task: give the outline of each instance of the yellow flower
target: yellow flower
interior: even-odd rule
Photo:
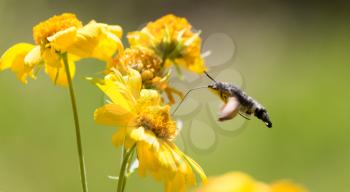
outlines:
[[[270,185],[262,182],[257,181],[248,175],[244,173],[240,172],[231,172],[218,177],[209,178],[208,183],[204,185],[204,186],[197,190],[197,192],[214,192],[212,191],[219,192],[307,192],[306,189],[292,182],[288,181],[279,181],[274,183]]]
[[[122,51],[123,47],[120,38],[122,34],[122,29],[118,26],[112,26],[92,21],[84,27],[74,14],[66,13],[52,17],[45,21],[40,23],[33,28],[33,37],[36,45],[25,43],[20,43],[16,44],[10,48],[1,56],[0,63],[0,70],[11,69],[23,83],[27,83],[27,77],[35,78],[35,73],[43,64],[45,71],[56,84],[61,85],[67,85],[67,79],[62,58],[62,54],[67,54],[71,75],[74,76],[75,66],[74,62],[81,58],[91,57],[107,61],[113,56],[117,50]]]
[[[240,172],[233,172],[217,177],[209,178],[209,179],[208,183],[198,190],[198,192],[214,192],[212,191],[219,192],[269,192],[269,187],[265,184],[256,182],[255,180],[248,175]]]
[[[107,75],[104,80],[94,80],[95,84],[108,96],[111,101],[102,107],[97,109],[94,114],[94,118],[97,123],[119,127],[117,131],[113,136],[112,140],[115,146],[119,146],[123,144],[129,149],[133,146],[135,146],[139,163],[138,173],[143,176],[150,174],[156,179],[165,183],[165,189],[169,192],[177,192],[186,191],[187,186],[194,185],[196,181],[193,169],[201,176],[202,180],[206,180],[205,174],[199,165],[193,160],[182,152],[172,141],[176,136],[178,132],[175,121],[172,120],[169,113],[170,107],[167,105],[162,105],[159,93],[157,91],[149,89],[141,89],[141,75],[136,71],[129,68],[124,76],[118,71]]]
[[[161,67],[162,59],[152,51],[148,49],[140,48],[127,48],[107,64],[108,72],[112,71],[116,69],[120,71],[126,71],[128,67],[130,67],[137,71],[141,74],[142,82],[142,87],[146,89],[155,89],[161,92],[165,92],[168,98],[170,104],[174,104],[175,100],[173,94],[174,93],[180,97],[184,97],[182,93],[174,88],[169,86],[168,82],[170,75],[170,73],[166,71],[164,67]]]
[[[108,71],[112,71],[114,69],[125,71],[127,67],[130,67],[137,71],[141,74],[143,86],[146,88],[155,88],[152,81],[155,77],[162,77],[166,76],[165,70],[161,66],[162,61],[160,57],[159,57],[151,51],[147,49],[131,48],[126,48],[123,52],[119,54],[112,60],[108,64]]]
[[[198,73],[202,73],[205,69],[204,62],[200,52],[201,46],[201,38],[199,37],[199,33],[192,33],[192,27],[188,21],[184,18],[181,18],[171,14],[169,14],[153,22],[148,23],[141,31],[130,32],[127,36],[131,47],[144,47],[149,48],[156,52],[164,60],[164,64],[167,68],[172,64],[184,67],[189,70]]]
[[[278,181],[271,184],[271,192],[307,192],[308,190],[303,187],[292,182],[287,180],[280,180],[282,181]]]

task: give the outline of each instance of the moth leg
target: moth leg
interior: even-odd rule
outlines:
[[[175,94],[176,95],[182,99],[184,98],[182,97],[184,97],[182,92],[176,89],[171,87],[167,87],[166,89],[165,87],[165,92],[169,100],[169,104],[173,104],[175,103],[175,99],[173,95]]]
[[[250,117],[245,114],[244,114],[240,112],[239,111],[239,115],[248,120],[251,120]]]

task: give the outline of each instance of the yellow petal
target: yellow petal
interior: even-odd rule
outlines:
[[[35,66],[42,62],[43,60],[43,58],[41,56],[41,50],[40,46],[36,46],[25,56],[24,60],[25,64],[31,67]]]
[[[35,78],[33,74],[33,68],[25,65],[24,60],[25,56],[34,48],[34,45],[29,44],[25,43],[18,43],[13,46],[6,51],[1,57],[0,62],[0,70],[4,70],[10,68],[15,73],[16,73],[18,79],[20,79],[23,83],[27,83],[27,77],[29,76],[33,78]]]
[[[132,121],[135,116],[136,115],[129,111],[127,111],[123,108],[122,108],[117,105],[112,103],[113,104],[107,104],[102,107],[99,108],[95,111],[94,116],[95,121],[100,124],[115,126],[131,126],[133,125],[133,121]]]
[[[111,26],[93,21],[92,21],[82,28],[77,31],[76,38],[75,42],[67,49],[68,52],[83,58],[87,58],[88,57],[100,59],[106,61],[110,60],[117,51],[120,52],[124,49],[121,40],[117,35],[121,35],[121,31],[117,29],[117,26]]]
[[[167,182],[166,181],[165,187],[165,191],[168,192],[185,192],[187,191],[186,186],[187,188],[186,182],[186,178],[181,174],[176,174],[176,176],[171,180]]]
[[[195,59],[194,63],[190,65],[189,64],[189,68],[188,66],[189,70],[199,74],[201,74],[208,69],[206,67],[204,64],[204,62],[202,58],[198,58],[196,59]]]
[[[127,111],[131,112],[134,108],[136,104],[135,98],[133,98],[133,97],[125,82],[117,76],[113,74],[110,74],[106,76],[105,80],[93,79],[94,78],[88,79],[103,91],[109,98],[112,102],[120,108],[123,108],[119,110]]]
[[[207,70],[206,65],[205,67],[204,62],[202,58],[197,58],[190,62],[183,58],[177,58],[179,59],[175,59],[175,64],[176,64],[189,70],[196,73],[201,74],[206,70]]]
[[[0,63],[0,70],[4,70],[9,68],[12,66],[14,62],[20,60],[17,58],[24,58],[26,54],[34,48],[34,45],[26,43],[18,43],[11,47],[1,56]],[[21,61],[24,62],[24,61],[25,60]]]
[[[184,162],[182,158],[176,153],[174,152],[172,148],[169,147],[168,142],[163,140],[159,140],[160,144],[160,148],[159,149],[155,154],[160,164],[163,168],[168,169],[168,172],[174,172],[174,173],[178,171],[181,172],[181,166],[182,166]]]
[[[141,31],[136,31],[134,32],[130,32],[127,34],[127,38],[129,43],[132,48],[143,47],[156,47],[156,45],[151,43],[153,43],[152,39],[153,40],[154,40],[151,35],[148,36],[149,33],[139,32]]]
[[[119,38],[121,38],[123,33],[123,32],[122,28],[118,25],[106,25],[107,30],[106,28],[106,30],[112,33],[118,37]]]
[[[126,79],[129,89],[131,90],[134,97],[136,99],[140,96],[140,92],[142,85],[142,81],[141,76],[139,72],[133,69],[129,68],[128,71],[127,79]]]
[[[195,177],[191,167],[185,158],[183,158],[183,154],[181,151],[177,150],[175,145],[168,141],[162,139],[156,138],[154,134],[148,132],[151,132],[146,129],[140,129],[135,131],[135,135],[134,138],[139,140],[137,143],[137,155],[139,162],[139,171],[140,175],[144,176],[148,174],[152,175],[156,180],[162,180],[165,184],[165,191],[176,192],[181,191],[185,191],[187,187],[195,184]],[[155,145],[156,142],[158,147],[154,147]],[[152,139],[156,139],[153,142]]]
[[[286,180],[282,180],[280,181],[275,182],[270,186],[272,187],[272,191],[270,192],[308,192],[308,190],[301,186],[290,181]]]
[[[68,85],[68,81],[66,73],[64,64],[62,63],[61,63],[60,67],[54,67],[48,64],[45,65],[45,72],[49,75],[50,79],[54,82],[54,84],[62,86],[66,86]],[[71,76],[71,78],[73,78],[75,74],[75,65],[74,60],[70,59],[69,58],[71,57],[68,57],[68,63]],[[60,62],[63,62],[62,59]]]
[[[254,192],[271,192],[271,188],[268,184],[261,182],[256,182],[255,184],[255,188]],[[282,191],[280,192],[284,192],[286,191]]]
[[[64,52],[68,49],[67,48],[73,44],[76,38],[77,30],[78,30],[75,26],[62,30],[47,38],[51,46],[56,50],[58,50]]]
[[[206,183],[207,181],[207,177],[204,171],[198,163],[196,162],[191,158],[181,151],[174,143],[168,142],[167,141],[167,145],[174,151],[174,154],[178,154],[182,160],[183,159],[186,160],[193,169],[197,172],[201,179],[203,183]],[[188,177],[188,181],[189,180],[192,178],[191,174],[189,179]],[[196,182],[194,181],[193,181],[194,183]],[[188,170],[187,172],[189,172]]]
[[[256,184],[255,180],[248,175],[245,174],[240,172],[231,172],[233,173],[229,173],[222,176],[210,178],[208,183],[196,192],[213,192],[211,191],[220,192],[254,192],[255,190]]]
[[[163,179],[165,178],[162,178],[162,173],[159,172],[160,167],[161,168],[158,163],[158,161],[155,157],[155,152],[151,150],[150,151],[150,147],[147,143],[143,142],[141,142],[137,144],[137,153],[139,162],[139,166],[138,171],[141,176],[145,176],[148,174],[146,173],[151,173],[153,177],[154,177],[158,180]]]
[[[199,175],[203,183],[206,183],[207,181],[207,177],[204,171],[200,166],[200,165],[193,160],[193,159],[188,156],[184,154],[183,155],[184,157],[189,163]]]
[[[139,127],[141,128],[138,128],[138,133],[136,132],[132,134],[130,134],[130,138],[131,138],[136,141],[143,142],[150,147],[148,148],[151,149],[153,151],[158,151],[160,146],[160,142],[153,132],[145,129],[143,127]]]
[[[123,144],[125,143],[126,135],[126,129],[128,128],[124,127],[122,127],[118,129],[116,133],[113,134],[112,139],[112,143],[117,147],[118,147]]]
[[[63,64],[60,56],[53,47],[49,48],[41,49],[41,56],[45,63],[45,64],[49,65],[53,68],[61,68]],[[71,59],[71,57],[68,58]]]
[[[146,104],[153,105],[159,105],[161,101],[160,95],[159,94],[156,90],[148,89],[142,89],[140,93],[140,100],[142,100],[146,102],[148,103]]]
[[[144,140],[145,132],[144,128],[142,127],[138,127],[140,128],[136,128],[130,129],[130,130],[128,134],[129,134],[130,139],[134,140],[134,142],[142,141]]]

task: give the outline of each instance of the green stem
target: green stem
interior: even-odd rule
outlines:
[[[78,152],[80,171],[81,181],[83,192],[87,192],[88,190],[86,176],[85,165],[83,151],[81,138],[80,127],[79,123],[77,107],[73,85],[70,71],[68,62],[68,58],[67,53],[63,53],[62,55],[63,63],[64,61],[65,70],[68,82],[69,88],[70,97],[71,101],[74,119],[75,126],[76,138]]]
[[[122,191],[124,191],[126,184],[126,182],[128,178],[131,174],[129,171],[130,171],[130,167],[132,159],[133,159],[134,151],[133,149],[130,153],[131,153],[129,157],[129,159],[127,163],[125,175],[126,175],[123,181],[122,187]]]
[[[123,158],[123,161],[120,170],[118,184],[117,192],[123,192],[125,188],[127,177],[127,170],[128,164],[131,158],[136,145],[132,145],[134,146],[128,150],[125,154]]]

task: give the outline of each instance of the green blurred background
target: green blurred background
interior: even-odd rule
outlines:
[[[91,1],[44,0],[0,0],[0,53],[17,42],[33,42],[31,34],[32,26],[53,15],[65,12],[74,12],[85,23],[92,19],[102,22],[121,25],[125,32],[137,29],[143,24],[168,13],[173,13],[188,18],[196,29],[201,29],[204,40],[212,34],[224,33],[235,41],[235,63],[233,57],[228,63],[244,77],[245,89],[265,105],[269,109],[274,125],[274,129],[266,129],[262,123],[256,120],[250,121],[244,131],[234,137],[218,134],[216,149],[205,153],[199,153],[189,148],[185,151],[200,164],[209,176],[219,175],[229,171],[245,171],[260,180],[269,182],[283,178],[288,178],[303,184],[315,192],[350,191],[350,151],[349,146],[350,124],[349,119],[350,93],[348,89],[350,64],[350,16],[349,3],[337,1],[315,1],[315,3],[298,1],[157,1],[109,1],[105,0]],[[72,114],[67,89],[53,86],[48,77],[42,72],[37,81],[32,81],[27,85],[22,85],[10,71],[0,72],[0,192],[43,192],[80,191],[79,174]],[[101,61],[83,60],[77,64],[78,73],[74,81],[77,92],[90,191],[116,191],[116,182],[106,177],[110,175],[117,175],[119,163],[119,150],[110,145],[113,128],[96,125],[92,118],[94,109],[103,104],[103,94],[82,78],[86,76],[94,76],[106,66]],[[162,191],[162,185],[149,178],[142,178],[135,174],[130,179],[127,187],[128,191]]]

